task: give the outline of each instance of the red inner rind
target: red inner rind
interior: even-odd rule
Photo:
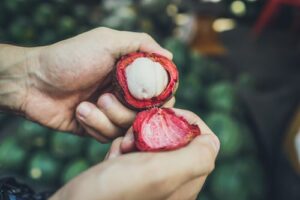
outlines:
[[[160,106],[173,95],[174,91],[176,88],[176,84],[178,80],[178,73],[177,69],[175,65],[172,61],[165,57],[155,53],[136,52],[129,54],[122,57],[118,62],[116,66],[117,67],[116,72],[116,76],[118,83],[122,90],[124,94],[124,100],[130,105],[138,109],[150,108],[151,107]],[[125,70],[127,66],[131,64],[134,60],[141,57],[145,57],[154,60],[152,61],[158,62],[162,65],[167,72],[169,77],[169,82],[165,89],[159,96],[148,99],[139,100],[132,96],[128,88],[126,74]]]
[[[182,117],[175,114],[173,110],[166,108],[151,108],[153,109],[143,111],[138,114],[133,124],[133,130],[135,138],[135,143],[137,148],[141,151],[160,151],[176,149],[182,147],[186,145],[195,137],[200,134],[200,130],[197,125],[189,124],[187,120]],[[158,127],[150,126],[156,123],[163,125]],[[151,133],[148,132],[150,129]]]

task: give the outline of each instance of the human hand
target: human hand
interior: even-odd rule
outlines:
[[[56,43],[52,45],[33,49],[34,53],[28,55],[38,55],[38,60],[28,67],[28,79],[26,82],[26,94],[21,107],[21,111],[25,116],[31,120],[36,121],[46,126],[63,131],[70,131],[81,135],[87,133],[102,142],[106,142],[124,134],[123,129],[130,126],[135,117],[135,112],[122,105],[111,92],[112,87],[112,70],[117,59],[121,56],[128,53],[136,51],[154,52],[165,56],[171,59],[172,55],[166,50],[162,48],[147,34],[112,30],[107,28],[98,28],[69,39]],[[174,104],[174,99],[171,99],[168,105]]]
[[[50,200],[57,200],[61,199],[68,200],[79,200],[83,199],[96,200],[104,199],[108,200],[121,199],[137,200],[142,199],[156,200],[161,199],[175,200],[176,199],[185,200],[196,199],[197,195],[201,189],[204,183],[206,178],[213,169],[216,157],[220,146],[219,141],[214,134],[198,116],[188,111],[174,109],[176,114],[181,115],[191,123],[197,124],[201,130],[201,135],[197,137],[187,146],[177,150],[173,151],[154,153],[146,153],[140,152],[125,154],[122,153],[134,150],[133,145],[133,138],[130,129],[124,138],[122,137],[117,138],[113,143],[105,161],[102,163],[91,168],[74,179],[54,194]]]

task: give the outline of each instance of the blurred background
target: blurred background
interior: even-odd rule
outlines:
[[[300,0],[165,0],[85,0],[0,0],[0,42],[27,46],[48,45],[99,26],[104,26],[121,30],[145,32],[151,35],[163,46],[174,53],[174,61],[180,70],[180,85],[177,94],[177,107],[191,110],[199,114],[220,138],[221,148],[215,170],[208,179],[206,185],[197,198],[203,200],[245,200],[276,199],[300,200],[300,194],[300,70]],[[91,139],[75,137],[70,134],[61,134],[15,116],[0,113],[0,177],[11,176],[17,177],[38,190],[54,190],[84,170],[101,161],[109,148],[109,144],[100,144]]]

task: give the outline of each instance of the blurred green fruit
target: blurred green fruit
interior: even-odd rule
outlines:
[[[250,200],[254,199],[257,200],[261,200],[265,199],[265,185],[263,173],[261,165],[255,157],[244,157],[240,159],[229,163],[225,163],[218,165],[211,175],[210,180],[210,190],[213,197],[217,200]]]
[[[58,28],[57,30],[60,35],[61,36],[65,37],[70,36],[70,35],[75,33],[77,28],[77,26],[76,22],[74,18],[70,16],[62,16],[58,22]]]
[[[7,115],[3,113],[0,113],[0,123],[6,119],[7,117]]]
[[[18,13],[22,12],[25,7],[27,3],[26,0],[2,0],[4,3],[4,7],[9,11],[14,13]]]
[[[201,191],[200,192],[196,200],[211,200],[211,198],[209,198],[208,194]]]
[[[46,152],[36,152],[38,153],[34,154],[30,160],[27,170],[27,173],[28,177],[34,180],[48,184],[52,183],[56,180],[58,179],[59,173],[61,169],[61,165],[60,165],[59,161],[52,157],[52,155]]]
[[[48,138],[49,129],[46,128],[36,123],[26,120],[22,120],[19,124],[16,130],[16,137],[21,146],[25,147],[27,149],[38,148],[42,148],[46,146]]]
[[[110,13],[111,13],[123,7],[125,7],[133,5],[133,0],[103,0],[102,3],[102,7],[105,12]]]
[[[203,57],[201,54],[196,51],[191,51],[189,55],[190,59],[189,57],[190,64],[189,62],[190,69],[190,73],[195,74],[193,75],[198,76],[201,81],[205,79],[207,68],[206,64],[207,62],[207,58]]]
[[[232,83],[231,83],[227,81],[222,81],[224,82],[219,82],[214,84],[207,90],[206,101],[207,104],[211,110],[224,112],[228,113],[232,113],[238,108],[236,92],[235,88]]]
[[[61,158],[63,159],[75,157],[78,157],[82,151],[84,142],[85,142],[84,138],[74,135],[66,133],[60,132],[54,132],[51,138],[50,145],[51,151],[55,157]]]
[[[244,180],[246,180],[245,182],[246,186],[250,192],[251,199],[254,199],[261,200],[265,199],[266,189],[266,185],[264,172],[262,167],[259,161],[254,157],[244,157],[236,161],[236,167],[242,174]]]
[[[191,107],[189,108],[194,108],[198,106],[203,100],[204,87],[203,87],[201,82],[199,78],[198,78],[196,74],[191,74],[191,73],[181,78],[179,82],[179,87],[176,93],[176,96],[178,101],[182,101],[189,105]]]
[[[23,168],[24,162],[26,158],[26,151],[22,148],[20,146],[15,139],[16,138],[11,137],[7,137],[2,140],[0,144],[0,171],[4,170],[14,172],[21,170]]]
[[[95,140],[91,140],[89,143],[87,151],[87,157],[92,164],[95,164],[100,162],[104,160],[105,156],[108,151],[110,147],[110,144],[102,144]]]
[[[240,171],[236,170],[233,165],[229,164],[222,164],[224,165],[219,165],[212,173],[210,179],[210,189],[211,193],[215,200],[250,200],[249,192],[244,183],[248,180],[244,180],[242,175]]]
[[[220,141],[221,145],[219,156],[218,158],[222,159],[225,158],[231,158],[238,155],[238,154],[242,152],[244,138],[242,133],[241,132],[239,124],[229,115],[223,113],[213,112],[215,113],[210,113],[205,120],[207,124],[218,137]]]
[[[190,73],[197,74],[197,75],[202,82],[206,85],[208,85],[225,78],[227,77],[226,71],[224,71],[222,67],[213,61],[208,58],[202,56],[202,55],[195,51],[191,51],[189,58]]]
[[[167,38],[164,42],[164,47],[173,53],[173,60],[177,67],[180,72],[181,73],[186,72],[187,68],[188,68],[187,64],[188,58],[188,50],[186,44],[185,44],[177,38],[173,37],[169,37],[171,38]]]
[[[255,81],[254,77],[249,74],[245,73],[239,75],[237,80],[237,84],[240,90],[241,89],[255,89],[256,85],[256,81]]]
[[[170,3],[169,1],[153,0],[140,0],[138,6],[139,4],[139,9],[140,9],[145,13],[149,14],[153,14],[165,12],[165,7]]]
[[[33,25],[30,20],[29,20],[23,16],[20,16],[15,19],[12,22],[9,27],[9,37],[15,42],[21,43],[23,44],[27,44],[31,42],[33,42],[33,40],[35,37],[36,36],[35,29],[33,26]]]
[[[78,175],[82,172],[88,169],[89,167],[89,165],[87,161],[83,159],[78,159],[74,161],[73,161],[67,165],[63,171],[61,179],[62,184],[64,184],[66,183]]]
[[[48,27],[52,24],[51,23],[55,22],[56,13],[54,8],[51,4],[47,3],[42,3],[38,5],[34,13],[34,17],[33,15],[35,25],[46,27]]]
[[[102,25],[110,28],[124,30],[130,30],[134,29],[137,24],[137,18],[135,10],[130,7],[122,7],[117,10],[104,18],[102,21]]]
[[[90,13],[89,14],[90,9],[91,8],[84,4],[76,4],[73,9],[74,16],[79,20],[85,21],[86,20],[87,20]]]
[[[39,41],[40,39],[40,45],[46,45],[56,42],[56,37],[57,39],[56,32],[54,30],[48,29],[44,31],[43,31],[40,36]]]

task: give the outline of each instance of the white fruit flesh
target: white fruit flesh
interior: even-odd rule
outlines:
[[[166,70],[162,67],[160,63],[155,62],[148,58],[138,58],[126,68],[126,75],[128,88],[131,95],[137,99],[148,99],[160,95],[164,90],[169,82],[168,78],[168,74]]]

